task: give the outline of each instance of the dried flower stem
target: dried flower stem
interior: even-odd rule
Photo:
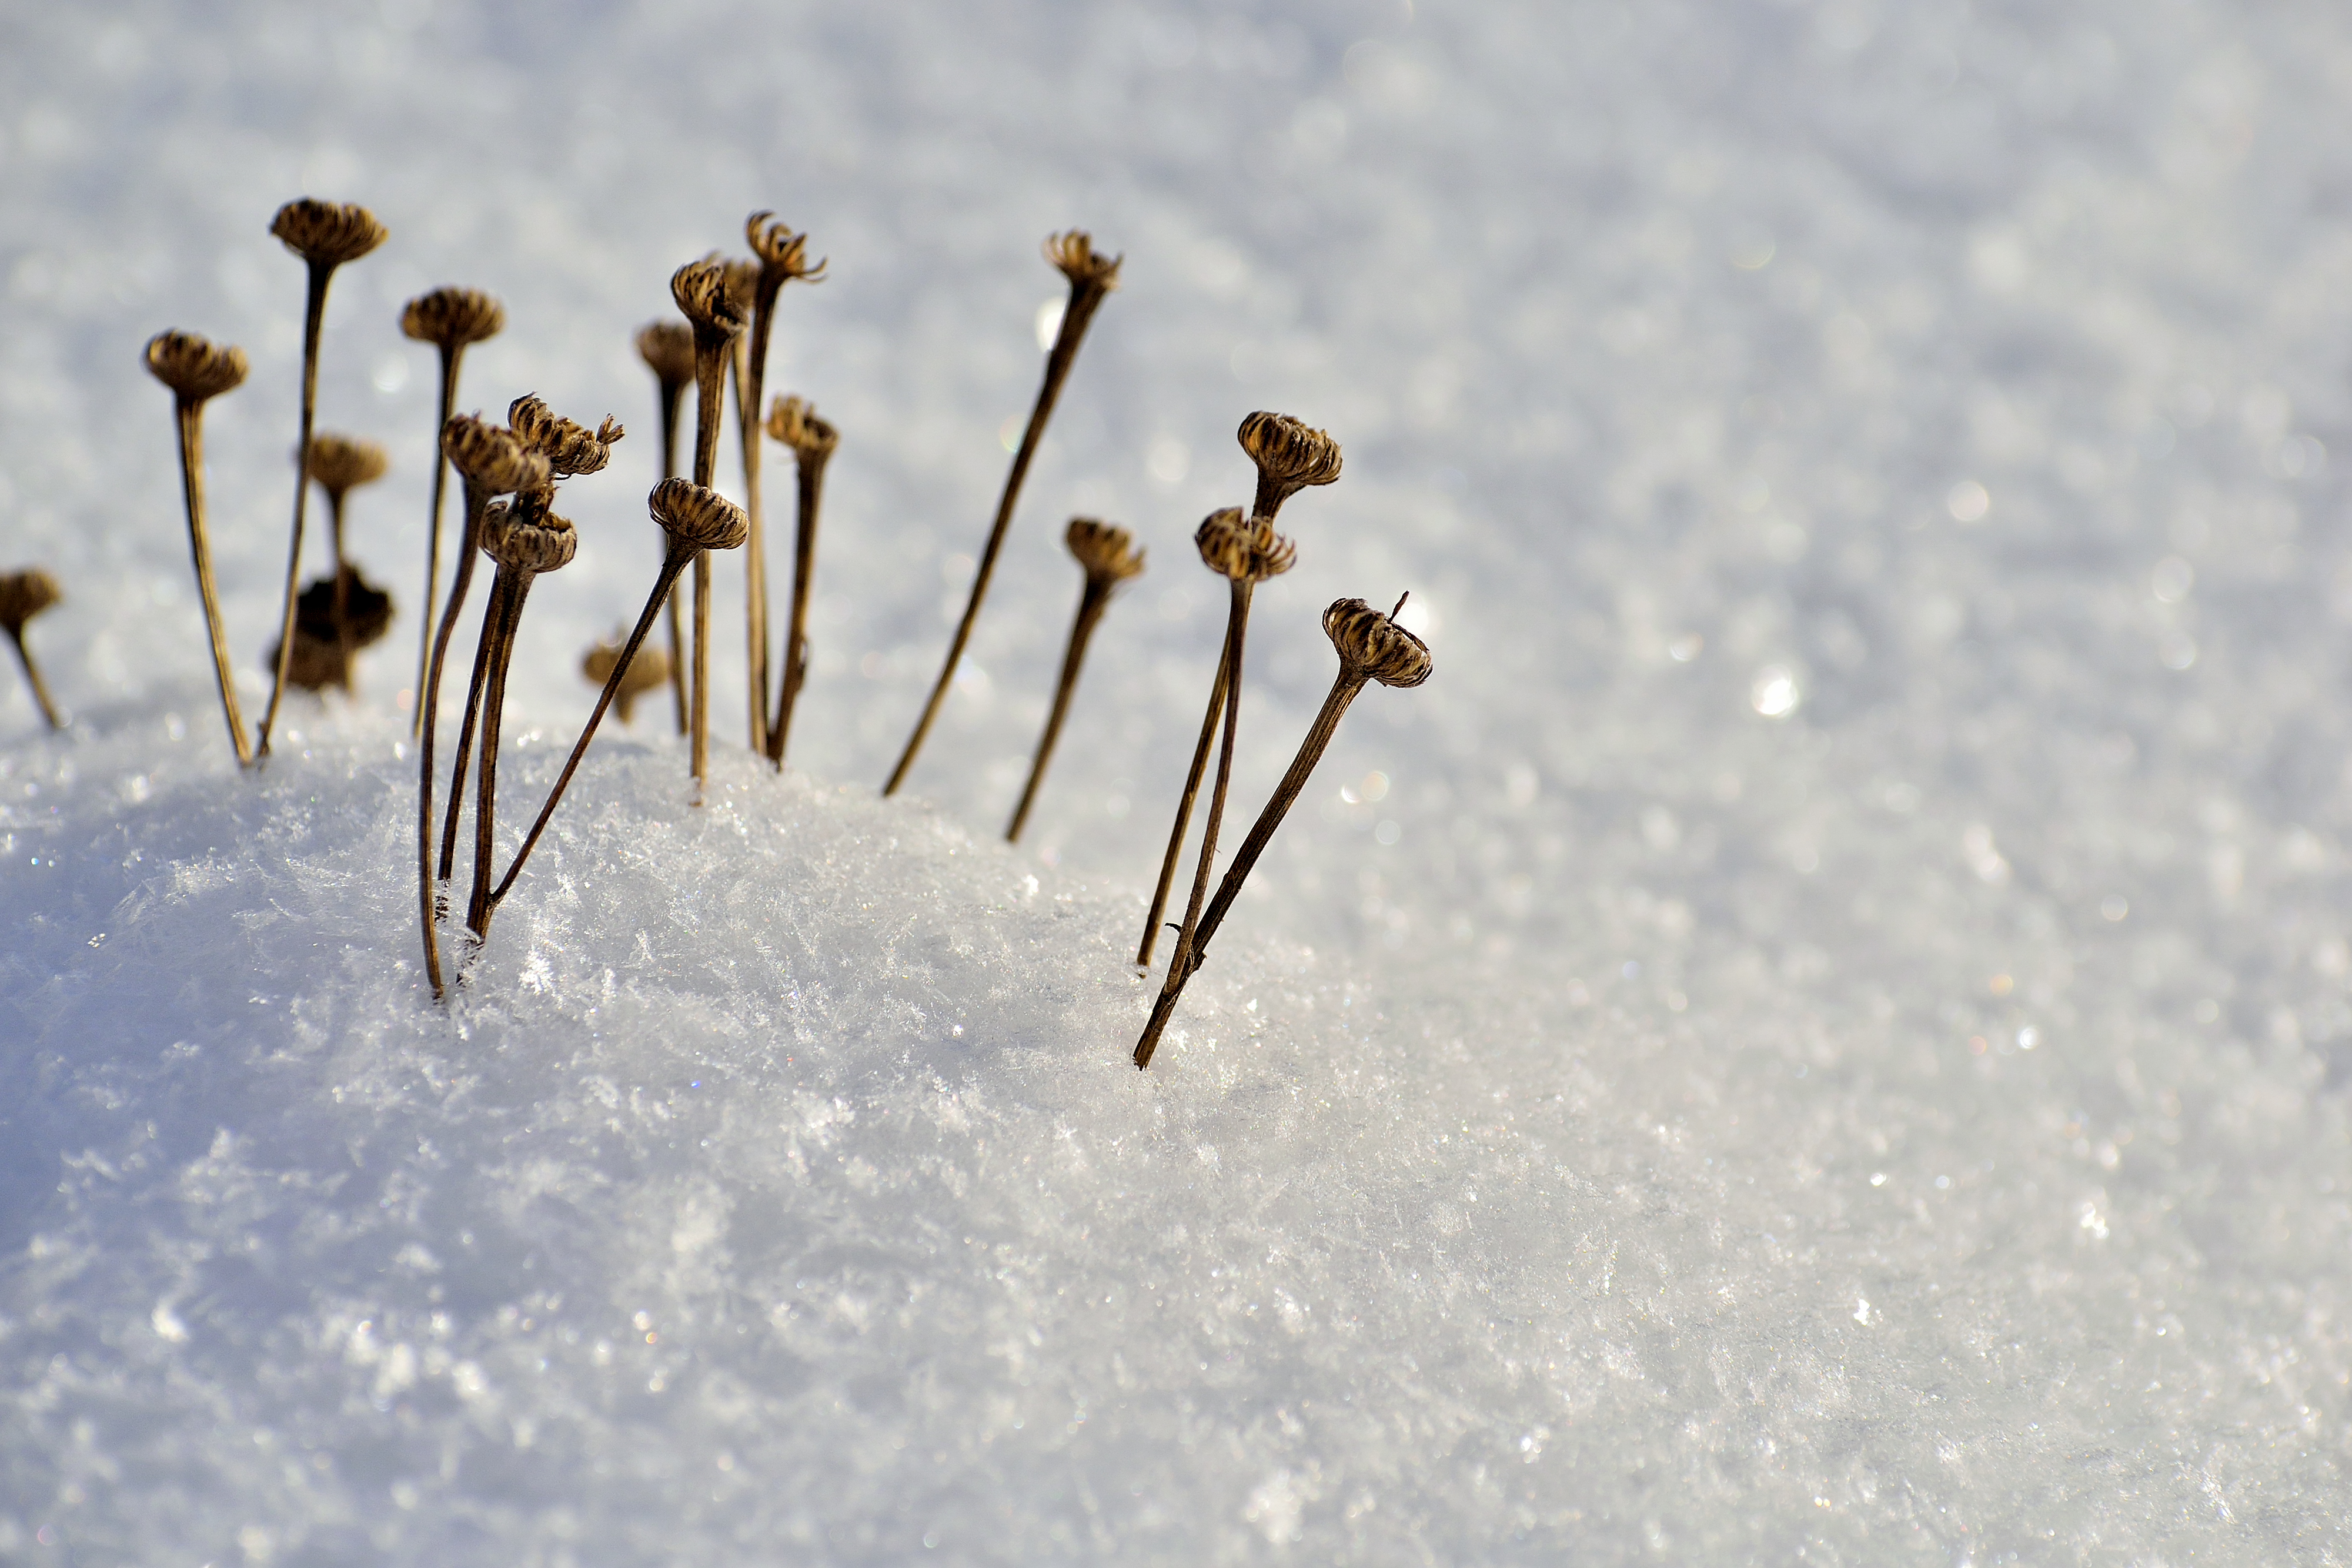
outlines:
[[[751,330],[736,338],[731,360],[746,511],[751,528],[745,549],[748,742],[753,752],[764,756],[768,749],[766,701],[770,674],[761,501],[761,427],[759,411],[766,333],[773,311],[772,295],[759,307]]]
[[[470,761],[476,754],[476,740],[489,670],[494,629],[500,608],[495,591],[499,579],[494,573],[493,585],[494,595],[486,605],[478,632],[477,654],[471,671],[450,784],[450,795],[441,837],[436,875],[444,883],[454,874],[454,861]]]
[[[6,631],[33,695],[49,728],[54,731],[62,729],[65,726],[26,642],[22,626],[9,626]]]
[[[1229,664],[1222,653],[1198,742],[1191,763],[1135,961],[1138,967],[1149,967],[1179,864],[1191,818],[1223,711]]]
[[[240,767],[249,767],[254,759],[250,742],[244,729],[211,557],[203,474],[202,423],[203,402],[182,395],[175,400],[184,494],[194,564],[226,723]]]
[[[784,664],[774,718],[769,729],[769,758],[781,771],[798,695],[804,685],[808,661],[807,622],[822,498],[824,456],[803,457],[797,466],[797,507],[791,607],[783,654]]]
[[[299,434],[296,448],[297,490],[294,503],[278,653],[270,696],[259,726],[254,749],[257,759],[269,756],[269,737],[289,676],[293,650],[299,593],[299,573],[305,527],[309,482],[308,465],[314,424],[320,342],[328,288],[336,262],[312,258],[306,263],[308,273]]]
[[[421,909],[428,976],[436,1001],[446,994],[435,928],[438,914],[433,835],[434,762],[439,694],[446,654],[467,590],[478,545],[482,517],[490,495],[469,478],[464,485],[465,512],[459,555],[447,603],[434,639],[425,685],[418,698],[423,717],[419,734],[421,781],[419,812],[419,864]],[[469,695],[465,728],[460,740],[458,772],[452,784],[453,802],[462,793],[464,759],[470,750],[475,706]],[[446,840],[439,879],[446,880],[450,873]]]
[[[688,735],[689,727],[687,666],[680,612],[674,594],[665,593],[663,602],[667,614],[669,648],[668,682],[673,693],[677,734]],[[664,378],[661,390],[661,413],[663,452],[661,478],[677,476],[677,441],[683,396],[688,382]]]
[[[681,267],[672,278],[672,296],[694,329],[697,430],[692,484],[698,490],[708,491],[712,485],[728,359],[733,342],[746,325],[747,316],[728,287],[728,267],[713,258]],[[697,785],[697,802],[707,774],[709,649],[710,567],[704,551],[695,560],[693,669],[689,707],[691,772]]]
[[[899,789],[937,717],[968,643],[991,580],[1024,480],[1093,315],[1116,283],[1118,260],[1095,256],[1084,235],[1073,235],[1048,241],[1048,253],[1069,279],[1070,292],[1030,418],[1006,478],[992,528],[977,566],[968,601],[923,712],[882,792],[887,798]]]
[[[490,912],[489,897],[493,867],[496,778],[504,695],[520,616],[534,574],[500,565],[495,577],[485,627],[486,637],[492,637],[488,684],[484,697],[480,735],[480,762],[475,821],[475,859],[467,924],[478,941],[486,938]]]
[[[421,601],[419,664],[416,681],[417,708],[412,718],[412,736],[421,736],[425,706],[423,698],[432,655],[434,607],[438,591],[442,530],[441,526],[446,482],[451,465],[441,447],[438,434],[454,413],[464,342],[444,342],[438,345],[441,363],[441,392],[434,447],[435,462],[428,520],[428,569],[425,596]]]
[[[1005,834],[1008,842],[1016,842],[1024,828],[1046,768],[1054,751],[1074,694],[1088,643],[1109,602],[1113,583],[1089,576],[1086,580],[1066,647],[1055,694],[1024,788]]]

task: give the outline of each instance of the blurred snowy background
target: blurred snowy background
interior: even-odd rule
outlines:
[[[42,1564],[1239,1562],[2342,1563],[2352,1559],[2352,914],[2347,914],[2352,308],[2352,16],[2313,0],[1181,5],[116,4],[0,16],[0,565],[48,565],[70,597],[32,632],[75,727],[52,740],[12,686],[0,716],[0,1559]],[[334,284],[320,422],[389,443],[394,474],[354,500],[354,554],[413,611],[420,585],[434,375],[397,306],[444,281],[501,295],[510,327],[468,358],[467,407],[526,392],[632,427],[609,473],[566,486],[580,559],[533,593],[509,708],[515,811],[534,802],[590,702],[577,656],[640,603],[659,551],[641,506],[658,438],[631,332],[667,308],[667,276],[768,206],[809,230],[832,277],[785,295],[770,378],[837,422],[809,691],[781,783],[722,746],[712,807],[694,812],[657,718],[607,735],[451,1018],[425,1004],[402,864],[411,612],[364,666],[356,706],[295,701],[268,776],[235,778],[208,686],[163,392],[137,355],[166,326],[244,344],[254,377],[209,413],[215,540],[251,712],[283,565],[301,274],[265,229],[295,193],[369,204],[393,237]],[[1145,1077],[1124,1065],[1146,991],[1126,970],[1222,620],[1188,530],[1248,488],[1233,426],[1254,407],[1296,413],[1346,444],[1347,477],[1290,506],[1301,566],[1260,597],[1235,817],[1254,814],[1329,678],[1319,606],[1412,590],[1439,666],[1429,687],[1362,699]],[[1044,235],[1076,224],[1128,257],[1044,450],[963,682],[903,801],[874,800],[942,648],[1038,368]],[[1153,567],[1107,620],[1030,844],[1000,846],[1078,586],[1057,538],[1073,510],[1134,527]],[[742,728],[723,659],[717,736]]]

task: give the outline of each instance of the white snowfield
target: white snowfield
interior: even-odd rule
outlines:
[[[2351,558],[2342,476],[2352,464],[2352,13],[2178,0],[1100,5],[309,5],[16,6],[0,68],[0,566],[47,565],[69,596],[29,633],[73,725],[52,738],[12,683],[0,721],[0,1562],[84,1567],[1001,1563],[2352,1563]],[[520,392],[632,426],[609,471],[563,487],[583,546],[530,600],[509,703],[499,844],[509,851],[589,707],[580,653],[637,609],[655,572],[653,386],[630,348],[671,272],[768,206],[811,232],[831,277],[785,293],[770,379],[841,426],[820,550],[814,674],[782,779],[742,750],[740,562],[721,566],[711,799],[696,808],[659,695],[604,737],[448,1009],[430,1004],[414,927],[412,685],[436,377],[397,307],[445,281],[499,293],[511,324],[468,358],[464,406],[497,412]],[[1285,510],[1301,565],[1258,598],[1229,845],[1248,827],[1331,677],[1319,607],[1410,591],[1437,671],[1421,691],[1368,691],[1212,952],[1150,1072],[1128,1064],[1152,989],[1129,965],[1223,622],[1189,530],[1249,489],[1232,429],[1253,408],[1292,412],[1345,444],[1347,476]],[[210,689],[163,392],[138,351],[166,326],[245,345],[254,376],[206,416],[219,567],[247,714],[259,712],[289,508],[301,271],[265,230],[294,194],[367,202],[393,236],[334,283],[319,419],[392,445],[393,476],[352,499],[352,553],[402,607],[352,702],[291,699],[268,769],[237,777]],[[1033,477],[967,671],[903,799],[876,796],[948,639],[1062,287],[1034,247],[1074,224],[1126,256]],[[1058,537],[1074,511],[1134,527],[1152,564],[1106,619],[1028,842],[1002,843],[1079,588]],[[789,462],[769,448],[769,538],[790,540]]]

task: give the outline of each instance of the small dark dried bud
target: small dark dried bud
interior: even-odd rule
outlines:
[[[1094,249],[1089,235],[1083,231],[1072,230],[1049,236],[1043,246],[1046,259],[1066,276],[1073,289],[1106,293],[1118,287],[1118,275],[1124,256],[1106,256]]]
[[[493,495],[541,490],[551,482],[548,458],[530,449],[511,431],[470,414],[453,416],[443,428],[443,450],[457,471],[479,491]]]
[[[778,286],[788,280],[822,281],[827,263],[822,259],[811,266],[805,258],[807,235],[794,232],[770,211],[753,213],[746,221],[746,240],[761,265],[763,272],[775,279]]]
[[[448,285],[410,300],[404,308],[400,321],[402,332],[412,340],[433,343],[447,350],[488,340],[499,333],[506,324],[503,306],[496,298],[478,290]]]
[[[796,395],[774,399],[765,428],[772,438],[792,448],[803,459],[829,457],[838,444],[838,430],[817,415],[813,404]]]
[[[1429,649],[1422,640],[1360,599],[1336,600],[1323,614],[1323,625],[1344,666],[1360,675],[1391,687],[1415,687],[1428,680],[1433,667]]]
[[[611,446],[626,434],[619,423],[608,416],[595,431],[552,413],[536,395],[526,394],[510,403],[508,426],[528,448],[544,456],[553,476],[562,479],[597,473],[608,464]]]
[[[572,522],[524,498],[512,503],[493,503],[483,514],[480,537],[481,550],[503,567],[536,574],[553,571],[571,562],[577,550],[577,536]]]
[[[1284,500],[1301,488],[1332,484],[1341,476],[1342,450],[1326,433],[1311,428],[1289,415],[1259,411],[1245,417],[1237,430],[1237,440],[1258,469],[1259,480],[1255,513],[1269,519]]]
[[[670,280],[674,300],[699,335],[711,334],[724,340],[740,332],[746,325],[746,311],[736,303],[729,287],[726,264],[714,257],[708,257],[681,266]]]
[[[35,568],[0,575],[0,627],[12,634],[19,633],[31,619],[60,601],[63,594],[55,577],[45,570]]]
[[[167,329],[149,340],[144,356],[148,370],[182,401],[197,404],[239,386],[248,373],[247,359],[240,348],[215,344],[196,334]]]
[[[635,342],[643,360],[665,385],[682,385],[692,382],[695,372],[693,329],[682,321],[666,319],[650,323],[640,330]]]
[[[378,480],[388,471],[389,458],[385,448],[373,442],[331,433],[320,433],[313,435],[307,466],[310,476],[331,495],[340,497],[349,490]]]
[[[1140,575],[1145,568],[1145,552],[1135,547],[1132,535],[1126,529],[1099,520],[1082,517],[1072,518],[1066,532],[1066,544],[1091,580],[1100,580],[1115,585]]]
[[[1196,530],[1195,542],[1203,561],[1212,570],[1236,581],[1258,582],[1288,571],[1296,562],[1296,548],[1289,539],[1252,523],[1238,507],[1228,507],[1210,515]]]
[[[314,265],[334,266],[357,259],[375,249],[387,236],[388,230],[366,209],[356,204],[327,203],[306,197],[287,204],[277,212],[269,229],[290,250]]]
[[[649,494],[648,506],[653,520],[676,538],[697,549],[725,549],[740,547],[749,535],[749,518],[740,507],[717,492],[678,477],[664,478]]]

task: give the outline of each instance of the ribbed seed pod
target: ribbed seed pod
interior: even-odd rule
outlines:
[[[269,229],[291,251],[314,265],[337,266],[364,256],[383,243],[389,232],[365,207],[352,204],[333,204],[305,197],[286,204],[276,214]]]
[[[748,533],[748,519],[740,507],[716,491],[673,476],[658,483],[648,496],[648,508],[655,521],[674,538],[697,549],[729,549],[741,545]]]
[[[551,482],[551,466],[543,454],[530,450],[517,434],[476,414],[453,416],[443,428],[442,446],[453,465],[479,494],[489,496],[539,490]]]
[[[1269,525],[1283,503],[1300,488],[1330,485],[1342,475],[1341,447],[1327,434],[1288,415],[1260,411],[1244,417],[1235,437],[1258,471],[1257,489],[1252,510],[1255,520]]]
[[[381,444],[332,433],[321,433],[312,438],[308,466],[310,478],[337,498],[350,490],[380,479],[389,469],[389,455]]]
[[[1323,613],[1322,625],[1345,667],[1384,685],[1399,688],[1416,687],[1428,680],[1433,665],[1426,643],[1365,601],[1350,598],[1335,601]]]
[[[609,462],[611,446],[620,441],[626,432],[617,420],[608,415],[594,431],[552,412],[541,399],[527,393],[509,404],[508,425],[528,448],[544,456],[554,477],[562,479],[599,473]]]
[[[215,345],[197,334],[169,330],[156,334],[147,344],[143,354],[148,370],[184,402],[200,403],[236,388],[247,379],[249,365],[243,350],[234,346]]]
[[[405,337],[449,350],[474,344],[496,336],[505,326],[504,306],[494,297],[480,290],[446,285],[407,301],[403,309],[399,323]]]

